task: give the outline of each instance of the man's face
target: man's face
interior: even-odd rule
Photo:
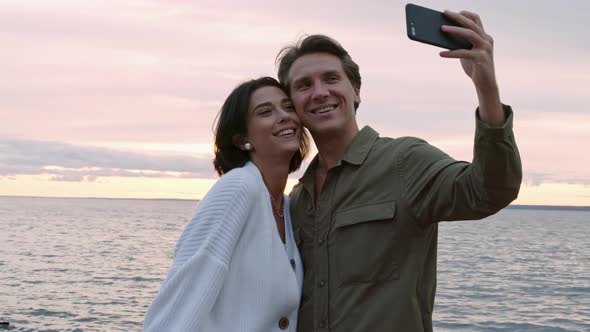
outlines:
[[[324,53],[311,53],[298,58],[291,67],[288,76],[291,98],[303,125],[307,127],[315,139],[325,134],[339,134],[357,128],[354,107],[355,101],[360,102],[359,91],[352,84],[345,73],[340,59],[332,54]]]

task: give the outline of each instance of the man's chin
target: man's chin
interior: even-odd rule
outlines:
[[[342,125],[333,121],[326,121],[325,123],[319,124],[314,124],[314,126],[306,126],[306,127],[310,133],[314,136],[318,135],[321,136],[340,132],[345,130],[345,126]]]

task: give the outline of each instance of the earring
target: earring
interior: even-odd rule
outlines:
[[[252,149],[252,145],[249,143],[245,143],[244,145],[244,149],[248,151],[250,151]]]

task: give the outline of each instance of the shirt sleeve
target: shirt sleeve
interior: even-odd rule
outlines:
[[[144,331],[200,331],[202,323],[210,312],[218,296],[228,270],[228,265],[238,239],[247,220],[254,202],[253,194],[254,190],[247,178],[234,176],[229,172],[218,181],[201,202],[194,216],[185,229],[177,244],[173,262],[161,289],[148,309],[144,322]]]
[[[407,200],[419,223],[426,225],[433,222],[458,220],[479,219],[495,213],[506,206],[517,197],[522,179],[522,169],[520,157],[513,133],[513,113],[510,106],[502,105],[507,119],[502,127],[491,127],[480,119],[476,110],[476,130],[474,148],[474,157],[472,163],[455,160],[440,150],[419,139],[408,140],[402,154],[400,169]]]

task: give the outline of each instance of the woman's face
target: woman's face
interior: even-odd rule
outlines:
[[[302,136],[302,126],[300,121],[288,96],[279,88],[272,86],[266,86],[257,89],[251,94],[247,119],[247,134],[243,142],[249,142],[252,146],[250,157],[254,161],[263,159],[270,162],[276,160],[277,162],[290,161],[294,154],[300,149]]]

